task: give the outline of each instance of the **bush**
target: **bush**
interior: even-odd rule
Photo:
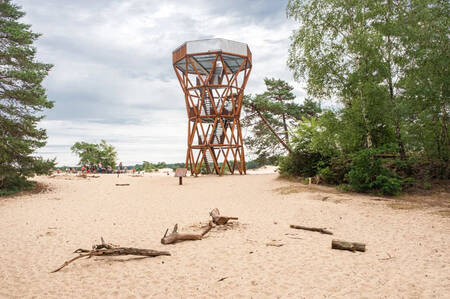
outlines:
[[[380,194],[392,195],[397,193],[402,190],[403,181],[400,179],[393,177],[388,177],[384,175],[381,175],[377,176],[375,181],[370,184],[371,189],[375,190],[379,190]]]
[[[381,158],[377,158],[377,154],[380,154],[380,150],[374,149],[364,149],[353,155],[350,170],[346,177],[351,188],[358,192],[378,191],[383,194],[390,195],[398,193],[402,188],[402,180],[397,177],[394,173],[383,167]]]
[[[293,152],[287,156],[280,159],[279,168],[281,174],[288,175],[304,177],[312,177],[316,175],[321,166],[324,166],[323,161],[326,160],[322,155],[318,153],[302,152]]]
[[[317,175],[319,175],[321,180],[322,181],[328,184],[337,185],[344,184],[346,176],[349,170],[349,163],[348,159],[343,158],[339,157],[334,157],[327,161],[323,161],[318,164],[320,168],[318,170]]]
[[[10,195],[21,191],[33,189],[34,183],[29,181],[27,181],[26,177],[22,176],[18,176],[17,175],[13,176],[8,176],[3,178],[0,182],[0,196]]]

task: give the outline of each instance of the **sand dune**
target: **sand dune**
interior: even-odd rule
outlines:
[[[296,184],[277,179],[276,173],[263,175],[187,177],[179,187],[177,178],[161,176],[140,177],[103,175],[98,178],[78,179],[40,177],[39,181],[49,184],[52,190],[45,193],[0,199],[0,297],[106,297],[205,298],[262,298],[266,297],[301,298],[450,298],[450,219],[435,214],[430,210],[395,210],[388,207],[384,201],[373,201],[371,197],[335,193],[313,192],[289,192]],[[80,247],[87,248],[99,242],[101,235],[107,241],[124,246],[168,250],[173,256],[140,259],[135,257],[102,257],[80,260],[53,274],[48,273],[72,256],[71,252]],[[166,229],[178,223],[182,231],[196,231],[208,218],[209,211],[216,206],[224,214],[239,217],[239,221],[226,229],[213,229],[204,240],[163,246],[159,241]],[[367,243],[367,252],[359,253],[331,250],[330,245],[333,238]],[[334,232],[334,236],[290,229],[289,224],[324,227]],[[266,246],[268,242],[277,242],[282,247]],[[116,186],[115,183],[129,183],[129,186]]]

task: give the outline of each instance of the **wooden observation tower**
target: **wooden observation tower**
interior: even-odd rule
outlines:
[[[215,173],[221,176],[227,168],[232,174],[237,170],[241,175],[246,173],[243,142],[240,123],[240,116],[245,86],[249,77],[252,65],[252,56],[247,44],[223,39],[210,39],[206,40],[189,41],[177,48],[173,53],[173,66],[184,93],[188,118],[188,133],[186,163],[186,168],[190,169],[192,176],[200,173],[202,169],[208,173]]]

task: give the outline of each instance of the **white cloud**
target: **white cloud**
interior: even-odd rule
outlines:
[[[45,83],[50,99],[55,101],[55,108],[49,111],[47,119],[41,125],[48,130],[48,145],[39,152],[46,157],[56,156],[59,164],[74,164],[77,160],[70,152],[70,146],[76,141],[82,140],[96,142],[103,138],[117,147],[120,160],[129,165],[143,160],[175,162],[184,161],[185,157],[187,121],[183,94],[172,68],[172,51],[186,40],[219,37],[248,43],[253,55],[253,68],[245,93],[258,93],[264,90],[263,77],[274,77],[286,80],[296,87],[297,96],[305,95],[299,84],[294,82],[286,65],[289,37],[295,24],[285,18],[286,1],[242,1],[232,0],[225,3],[204,0],[182,1],[152,1],[144,0],[112,1],[102,0],[90,2],[86,0],[74,1],[68,0],[48,1],[17,0],[27,14],[23,21],[32,24],[32,29],[43,34],[37,43],[38,59],[55,65]]]

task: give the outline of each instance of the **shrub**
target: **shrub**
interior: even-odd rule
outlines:
[[[24,190],[29,190],[34,186],[34,182],[27,181],[26,177],[22,176],[18,176],[17,175],[13,176],[8,176],[3,178],[0,182],[1,183],[0,188],[0,196],[10,195]]]
[[[378,190],[381,194],[392,195],[398,193],[402,188],[402,184],[403,184],[402,180],[394,177],[390,177],[383,175],[378,175],[375,180],[370,184],[370,188],[374,190]]]
[[[327,161],[323,161],[319,163],[320,168],[318,170],[317,175],[319,175],[321,180],[328,184],[337,185],[345,183],[346,175],[349,170],[349,160],[341,157],[334,157]]]
[[[317,153],[301,152],[293,152],[287,156],[280,159],[279,168],[281,174],[288,175],[304,177],[312,177],[316,175],[320,167],[320,162],[325,159],[321,154]]]
[[[364,149],[353,155],[350,170],[346,177],[351,188],[356,191],[361,192],[365,192],[375,190],[381,192],[379,193],[390,195],[398,193],[402,188],[402,180],[397,177],[394,173],[383,167],[381,159],[376,156],[380,153],[380,150],[374,149]]]

